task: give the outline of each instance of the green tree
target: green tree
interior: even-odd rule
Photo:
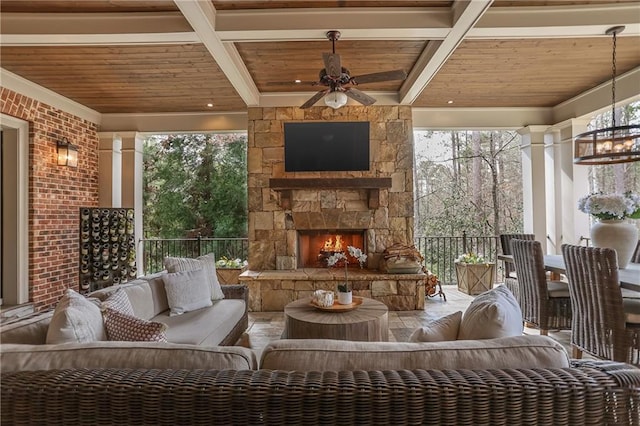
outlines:
[[[246,134],[188,134],[155,136],[146,139],[144,147],[144,203],[145,233],[147,237],[170,238],[192,237],[198,235],[212,237],[244,237],[247,233]]]

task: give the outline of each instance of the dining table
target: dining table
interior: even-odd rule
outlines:
[[[630,290],[640,292],[640,263],[636,263],[630,262],[625,269],[618,269],[618,276],[621,287]],[[563,256],[561,255],[544,255],[544,264],[545,270],[558,274],[566,274],[566,269]],[[507,262],[513,262],[513,255],[498,255],[498,259]]]

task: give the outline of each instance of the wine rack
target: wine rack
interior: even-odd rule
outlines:
[[[80,208],[80,251],[79,266],[80,288],[83,293],[126,282],[137,277],[135,236],[134,227],[134,210],[126,208]]]

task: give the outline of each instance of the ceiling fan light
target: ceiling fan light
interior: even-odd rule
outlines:
[[[346,94],[342,92],[338,91],[334,91],[325,96],[324,100],[326,105],[334,109],[337,109],[345,105],[346,105],[348,99]]]

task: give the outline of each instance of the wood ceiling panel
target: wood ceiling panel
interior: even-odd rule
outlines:
[[[318,81],[319,72],[323,67],[322,52],[331,52],[331,43],[327,41],[313,42],[235,43],[239,52],[258,88],[262,92],[317,91],[319,87],[295,84],[293,80]],[[336,42],[336,53],[340,54],[343,67],[348,68],[352,76],[398,69],[402,69],[409,72],[427,43],[422,41],[363,41],[345,40]],[[398,91],[403,81],[389,81],[391,82],[368,83],[359,88],[366,90]],[[272,85],[280,81],[282,85]]]
[[[89,13],[93,12],[97,13],[102,12],[146,12],[177,11],[178,9],[173,0],[77,0],[73,1],[55,0],[2,0],[0,4],[0,11],[5,12],[38,13]]]
[[[102,113],[179,112],[217,111],[233,111],[244,110],[246,106],[235,90],[224,76],[203,45],[153,45],[155,46],[65,47],[2,47],[1,54],[3,68]],[[214,103],[212,108],[207,108],[207,103]]]
[[[404,0],[382,1],[348,0],[321,0],[317,1],[299,0],[280,1],[276,0],[257,1],[249,0],[212,0],[214,7],[218,10],[264,9],[289,8],[327,8],[350,7],[450,7],[454,2],[451,0]]]
[[[610,38],[597,38],[512,40],[490,40],[464,41],[432,80],[413,105],[421,107],[481,107],[485,106],[502,107],[552,107],[610,79],[612,74],[611,67],[612,42]],[[640,66],[640,37],[619,37],[617,48],[617,75]],[[451,105],[447,104],[448,99],[455,102]]]
[[[638,3],[640,0],[496,0],[492,3],[492,7],[513,7],[536,6],[589,6],[601,4],[602,5],[617,3]]]

